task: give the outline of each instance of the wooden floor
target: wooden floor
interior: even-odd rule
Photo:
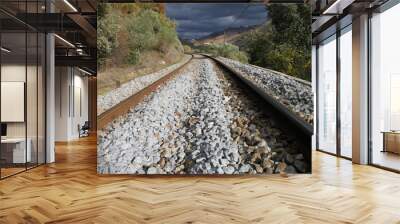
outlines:
[[[8,168],[10,167],[4,168],[5,167],[1,168],[1,175],[2,179],[4,177],[10,176],[17,173],[25,171],[26,169],[25,167],[21,168],[12,168],[14,167]]]
[[[397,170],[400,170],[400,155],[398,154],[393,153],[389,152],[382,152],[378,150],[375,150],[373,156],[373,163],[378,165],[386,167]]]
[[[57,163],[40,167],[4,180],[0,181],[0,223],[167,223],[375,223],[400,223],[400,175],[372,167],[353,165],[348,161],[318,152],[313,153],[313,175],[297,175],[286,178],[277,176],[231,177],[145,177],[123,176],[97,176],[96,171],[96,138],[86,138],[85,140],[57,146]]]

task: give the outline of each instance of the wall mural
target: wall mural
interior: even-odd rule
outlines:
[[[313,99],[311,83],[311,10],[307,4],[198,4],[102,3],[98,9],[98,126],[98,174],[183,174],[187,175],[272,174],[311,173],[311,137],[313,129]]]

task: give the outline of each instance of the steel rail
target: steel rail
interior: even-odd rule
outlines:
[[[277,100],[276,100],[274,96],[258,86],[252,81],[247,78],[238,70],[233,68],[225,63],[219,59],[207,54],[201,54],[204,56],[210,58],[229,71],[242,81],[259,95],[272,106],[279,111],[288,118],[290,122],[297,126],[306,136],[313,136],[313,126],[300,117],[294,112],[289,108]]]
[[[173,79],[193,58],[193,55],[191,55],[191,58],[186,62],[174,70],[170,72],[164,76],[138,92],[129,97],[97,116],[97,124],[98,130],[100,130],[117,118],[127,113],[129,110],[137,105],[153,92],[168,81]]]
[[[269,92],[258,86],[252,81],[246,78],[243,73],[238,71],[220,60],[210,55],[201,54],[204,56],[213,60],[216,64],[229,73],[232,77],[242,84],[244,88],[248,90],[249,93],[253,93],[257,100],[259,100],[259,107],[264,109],[264,112],[272,119],[279,129],[286,133],[286,135],[294,139],[308,164],[311,164],[306,169],[305,173],[310,173],[312,169],[312,154],[311,156],[312,148],[311,144],[312,142],[311,137],[313,133],[313,126],[306,122],[289,108],[281,103],[272,95]]]
[[[279,75],[284,77],[298,82],[305,86],[312,87],[312,83],[308,81],[295,77],[288,75],[284,73],[280,72],[265,68],[255,65],[249,64],[247,64],[251,67],[255,68],[268,72],[273,73],[275,75]]]

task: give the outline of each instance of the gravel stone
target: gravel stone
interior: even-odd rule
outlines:
[[[235,168],[231,166],[226,166],[228,167],[223,167],[224,173],[227,174],[233,174],[235,172]]]
[[[247,173],[252,169],[250,165],[249,164],[245,164],[241,166],[239,170],[239,173]]]
[[[298,171],[304,173],[306,168],[305,166],[305,162],[300,160],[296,160],[294,163],[294,165]]]
[[[138,174],[140,170],[150,166],[156,166],[160,159],[164,157],[165,169],[166,173],[172,173],[176,166],[183,165],[171,160],[174,154],[185,153],[184,149],[188,147],[187,142],[180,142],[180,138],[174,138],[184,124],[183,120],[187,118],[190,109],[187,104],[192,97],[195,91],[195,85],[198,74],[196,74],[198,62],[189,64],[177,78],[168,82],[123,116],[116,119],[106,127],[98,132],[98,173]],[[174,119],[168,119],[168,117],[174,117]],[[177,149],[175,145],[181,146]]]
[[[310,124],[313,124],[313,96],[311,83],[306,81],[302,80],[271,70],[247,64],[244,64],[227,58],[219,57],[220,60],[238,70],[246,78],[254,82],[258,86],[265,90],[268,93],[290,109],[300,117]]]
[[[294,163],[294,159],[292,155],[288,153],[286,153],[285,160],[285,161],[287,164],[291,164]]]
[[[157,174],[157,168],[153,167],[151,167],[147,170],[147,174]]]
[[[102,174],[251,174],[261,173],[266,174],[277,172],[281,169],[289,173],[304,172],[306,166],[303,158],[299,152],[298,146],[291,141],[257,105],[257,98],[243,92],[235,81],[207,59],[194,59],[176,77],[159,88],[126,114],[116,119],[98,132],[98,172]],[[282,166],[283,161],[290,165]]]
[[[97,114],[100,115],[105,111],[116,105],[120,102],[143,89],[164,76],[177,68],[182,65],[190,59],[190,56],[186,56],[183,60],[179,62],[161,70],[157,72],[142,76],[136,78],[128,82],[123,84],[118,88],[112,90],[103,95],[98,96],[97,103]]]
[[[286,167],[285,172],[288,173],[296,173],[296,168],[293,166],[290,165]]]
[[[213,174],[217,173],[221,173],[220,166],[225,174],[233,174],[232,168],[227,168],[227,164],[234,164],[238,162],[234,160],[239,157],[239,154],[236,145],[234,144],[230,134],[229,127],[231,116],[226,110],[227,105],[224,104],[224,97],[221,85],[215,72],[212,63],[208,60],[204,60],[200,67],[199,80],[197,84],[198,90],[192,102],[192,109],[191,120],[187,122],[189,123],[188,131],[193,131],[195,137],[189,140],[192,144],[192,153],[189,152],[189,158],[201,158],[196,160],[196,163],[192,163],[190,167],[186,167],[188,173],[192,174],[201,173]],[[203,167],[203,164],[210,164],[210,166]],[[204,163],[198,163],[200,159]],[[221,163],[217,163],[218,159]],[[192,122],[194,120],[199,122]]]

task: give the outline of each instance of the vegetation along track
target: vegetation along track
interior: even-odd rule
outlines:
[[[98,172],[106,174],[110,173],[127,174],[257,174],[282,172],[293,173],[303,173],[311,171],[310,165],[311,137],[303,138],[301,129],[289,122],[287,116],[283,114],[229,70],[218,63],[197,54],[185,67],[176,72],[176,76],[168,81],[156,90],[152,89],[149,94],[127,112],[106,125],[98,132]]]

